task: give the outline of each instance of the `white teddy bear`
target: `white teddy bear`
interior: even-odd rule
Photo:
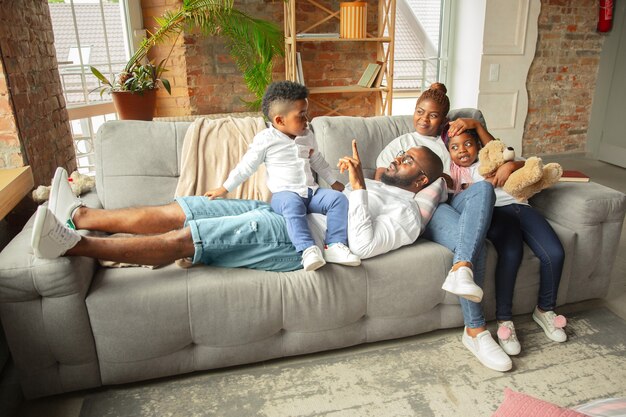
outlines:
[[[91,176],[82,174],[74,170],[68,179],[71,189],[76,196],[79,196],[88,191],[92,190],[95,186],[95,178]],[[32,193],[32,198],[36,203],[40,204],[48,200],[51,186],[47,186],[39,185]]]

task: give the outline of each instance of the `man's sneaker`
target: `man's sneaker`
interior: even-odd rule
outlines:
[[[314,271],[320,268],[326,264],[326,262],[323,257],[321,251],[318,246],[314,245],[307,248],[303,251],[302,258],[302,264],[305,271]]]
[[[476,356],[477,359],[485,366],[490,369],[502,372],[509,371],[512,367],[512,362],[510,358],[494,340],[488,330],[479,333],[476,337],[472,337],[467,334],[467,328],[464,328],[464,331],[462,341],[465,347]]]
[[[81,237],[76,231],[67,227],[59,221],[47,207],[43,206],[39,206],[36,213],[31,240],[31,244],[36,257],[50,259],[62,256],[65,252],[73,247],[80,241]]]
[[[497,332],[498,340],[499,344],[506,353],[510,356],[518,355],[521,350],[521,346],[517,338],[514,325],[512,321],[505,321],[501,322],[498,322],[498,328]]]
[[[536,307],[533,312],[532,316],[534,321],[543,329],[548,338],[556,342],[564,342],[567,340],[567,336],[563,328],[566,326],[567,322],[565,317],[561,315],[557,315],[552,311],[548,311],[542,312]]]
[[[481,302],[483,295],[483,290],[474,282],[472,269],[462,266],[455,271],[451,270],[447,276],[442,287],[445,291],[452,293],[476,303]]]
[[[359,257],[351,252],[349,248],[342,243],[335,243],[330,245],[326,245],[324,251],[324,258],[326,262],[335,263],[348,266],[356,266],[360,265],[361,261]]]
[[[68,181],[67,171],[63,167],[58,167],[53,178],[49,198],[48,207],[57,219],[68,227],[74,229],[76,229],[72,220],[71,216],[74,210],[82,205],[82,203],[73,193]]]

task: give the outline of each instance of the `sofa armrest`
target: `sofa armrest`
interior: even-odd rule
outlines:
[[[17,368],[24,393],[29,398],[69,391],[78,388],[95,387],[101,385],[96,351],[85,300],[92,279],[97,269],[97,260],[81,257],[63,257],[51,260],[39,259],[34,256],[30,242],[34,217],[31,218],[22,231],[0,253],[0,316],[8,344]]]
[[[566,302],[570,303],[591,298],[602,298],[606,296],[610,285],[611,271],[617,252],[626,209],[626,195],[620,192],[596,183],[559,183],[552,187],[541,192],[531,199],[531,204],[549,220],[573,231],[576,235],[575,251],[567,256],[573,256],[570,282]]]

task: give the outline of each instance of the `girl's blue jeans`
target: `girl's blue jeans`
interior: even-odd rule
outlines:
[[[288,233],[297,251],[301,252],[308,247],[316,245],[308,225],[306,215],[310,213],[320,213],[327,216],[327,230],[325,240],[325,244],[340,243],[347,245],[348,205],[348,199],[343,193],[330,189],[318,188],[314,194],[309,187],[307,198],[303,198],[298,193],[286,191],[274,193],[271,202],[271,208],[285,218]]]
[[[193,262],[222,267],[244,267],[272,271],[290,271],[302,268],[301,263],[301,256],[296,250],[288,236],[284,218],[271,210],[268,203],[252,200],[229,200],[225,199],[211,200],[201,196],[177,197],[176,199],[186,216],[185,225],[190,228],[195,248]]]
[[[475,284],[483,286],[486,263],[485,239],[491,220],[492,212],[495,201],[493,186],[484,180],[473,184],[464,191],[453,197],[449,204],[440,204],[426,228],[423,237],[446,247],[454,253],[453,263],[464,261],[472,263]],[[485,320],[480,303],[475,303],[460,297],[460,302],[466,326],[472,328],[485,326]]]
[[[496,319],[503,321],[512,319],[512,303],[516,279],[519,267],[522,261],[524,241],[540,260],[540,284],[537,304],[541,310],[546,311],[554,310],[564,261],[564,250],[558,237],[546,219],[538,211],[527,205],[512,204],[494,208],[491,225],[488,231],[487,237],[495,246],[498,256],[496,271]]]

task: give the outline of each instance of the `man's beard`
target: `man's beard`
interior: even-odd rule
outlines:
[[[380,179],[381,182],[387,185],[399,187],[404,189],[412,185],[413,179],[402,177],[395,176],[395,177],[391,176],[386,173],[383,173]]]

